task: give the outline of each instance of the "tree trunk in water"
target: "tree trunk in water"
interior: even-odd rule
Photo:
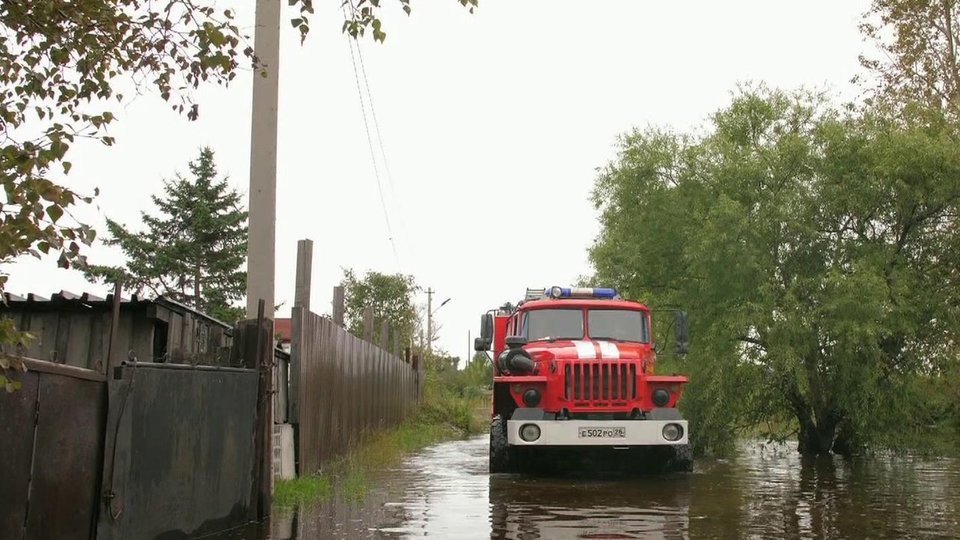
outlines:
[[[856,435],[850,427],[848,423],[843,423],[839,429],[832,448],[833,453],[845,456],[849,456],[853,454],[857,448],[858,444]]]
[[[825,415],[828,419],[817,422],[807,414],[802,417],[798,417],[800,428],[798,439],[798,451],[804,455],[820,455],[830,453],[834,446],[837,424],[831,417],[834,415]]]

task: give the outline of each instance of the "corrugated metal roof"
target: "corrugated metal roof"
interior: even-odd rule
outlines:
[[[64,290],[62,290],[45,297],[36,293],[28,293],[24,296],[6,292],[3,295],[6,302],[11,303],[55,302],[62,302],[77,301],[85,303],[96,303],[107,302],[112,303],[113,299],[113,294],[108,294],[105,298],[86,292],[79,294]],[[128,297],[121,296],[121,302],[126,303],[140,303],[146,301],[150,301],[135,295]]]
[[[35,293],[20,295],[8,292],[2,293],[6,304],[25,304],[39,308],[54,308],[60,305],[69,304],[85,305],[89,307],[111,307],[113,300],[113,294],[108,294],[102,297],[86,292],[79,294],[70,291],[63,290],[45,296]],[[189,312],[196,316],[210,321],[232,331],[234,326],[213,317],[175,300],[162,296],[151,299],[134,295],[128,297],[121,295],[121,304],[126,305],[140,305],[153,303]],[[275,327],[279,326],[282,333],[283,319],[275,319]],[[287,356],[280,348],[278,343],[275,349]],[[0,311],[5,306],[0,303]],[[286,333],[289,340],[289,328]],[[290,318],[284,319],[289,324]]]
[[[86,292],[79,294],[64,290],[62,290],[47,297],[34,293],[29,293],[25,295],[20,295],[4,292],[4,298],[7,304],[25,304],[35,306],[39,308],[68,304],[76,304],[89,306],[106,307],[112,306],[113,300],[113,293],[102,297]],[[152,303],[169,307],[192,314],[228,328],[233,326],[175,300],[162,296],[151,299],[135,295],[126,297],[121,294],[121,305],[140,305]]]

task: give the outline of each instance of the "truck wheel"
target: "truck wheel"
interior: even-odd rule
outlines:
[[[491,422],[490,431],[489,466],[490,474],[510,472],[510,448],[507,439],[507,425],[505,420],[500,415],[496,415]]]
[[[686,444],[672,447],[673,455],[670,461],[670,470],[676,472],[693,472],[693,456],[692,449],[689,444]]]

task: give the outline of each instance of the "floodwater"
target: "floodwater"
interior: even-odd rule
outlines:
[[[801,459],[791,447],[744,443],[732,460],[697,461],[694,472],[623,479],[569,479],[487,474],[487,437],[438,444],[418,454],[397,469],[384,472],[362,504],[335,501],[274,516],[270,525],[232,537],[248,540],[427,537],[449,539],[706,538],[960,538],[960,459],[916,459],[894,456],[848,461],[841,458]]]

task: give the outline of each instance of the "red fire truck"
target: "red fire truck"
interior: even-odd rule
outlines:
[[[478,351],[493,351],[494,376],[490,437],[490,469],[491,473],[522,472],[572,457],[592,457],[602,463],[615,461],[626,462],[629,467],[692,471],[688,426],[676,407],[688,378],[683,376],[654,374],[656,352],[652,337],[650,311],[644,304],[623,299],[611,288],[553,288],[529,290],[518,306],[493,310],[482,316],[480,334],[473,347]],[[687,324],[685,312],[673,311],[677,354],[684,355],[687,349]]]

